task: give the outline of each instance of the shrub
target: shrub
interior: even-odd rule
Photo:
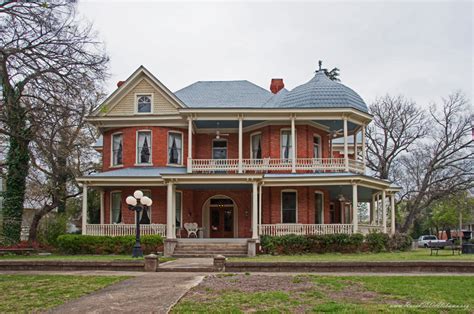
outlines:
[[[390,238],[389,245],[389,250],[392,251],[406,251],[410,250],[412,246],[413,240],[409,235],[400,233],[396,233]]]
[[[40,245],[46,246],[50,246],[57,247],[57,240],[58,236],[66,234],[68,218],[65,214],[55,214],[57,215],[52,214],[42,218],[40,223],[38,227],[37,236],[37,240]]]
[[[118,237],[102,236],[76,235],[69,234],[71,235],[62,235],[57,238],[57,248],[61,253],[70,254],[130,254],[135,243],[135,236],[116,236]],[[144,253],[147,254],[155,252],[163,245],[163,238],[158,235],[146,235],[141,237],[141,245]]]
[[[365,238],[368,248],[371,252],[381,252],[387,250],[390,237],[387,234],[378,232],[372,232],[368,234],[367,234]]]

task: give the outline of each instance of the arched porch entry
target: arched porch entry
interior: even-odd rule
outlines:
[[[206,200],[202,208],[202,224],[204,231],[204,237],[209,238],[238,238],[238,208],[233,199],[225,195],[214,195]]]

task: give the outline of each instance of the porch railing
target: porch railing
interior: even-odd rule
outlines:
[[[136,229],[135,224],[86,224],[86,235],[105,236],[118,236],[135,235]],[[140,225],[140,235],[159,235],[165,238],[166,234],[166,224],[144,224]]]
[[[348,234],[352,234],[353,228],[353,224],[261,224],[259,228],[260,235],[281,236],[290,234],[301,235],[312,235],[333,234],[337,234],[341,233]]]
[[[344,158],[297,158],[295,164],[296,171],[345,172],[345,167]],[[292,171],[292,159],[266,158],[262,159],[242,159],[242,171],[246,172],[247,171],[264,172],[271,171]],[[211,172],[220,171],[229,172],[227,171],[236,172],[239,170],[239,159],[189,159],[190,169],[193,172]],[[349,171],[357,173],[364,173],[364,163],[356,160],[349,160]]]

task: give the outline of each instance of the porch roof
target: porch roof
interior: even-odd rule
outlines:
[[[129,167],[127,168],[122,168],[108,171],[104,172],[94,173],[81,177],[84,178],[98,178],[121,177],[161,177],[162,174],[177,174],[186,173],[186,167]]]

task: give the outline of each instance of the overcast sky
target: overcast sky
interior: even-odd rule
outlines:
[[[383,3],[369,1],[333,2],[214,2],[200,3],[136,1],[79,1],[79,12],[93,23],[101,38],[105,41],[111,60],[111,78],[108,83],[108,90],[112,92],[118,80],[124,80],[140,65],[144,65],[173,92],[198,80],[234,80],[245,79],[268,89],[271,78],[283,78],[287,88],[291,89],[306,82],[311,78],[319,60],[323,60],[323,67],[340,67],[342,82],[355,90],[369,103],[378,96],[388,93],[405,95],[425,105],[460,88],[472,99],[473,85],[473,5],[471,1],[415,2],[392,1]]]

